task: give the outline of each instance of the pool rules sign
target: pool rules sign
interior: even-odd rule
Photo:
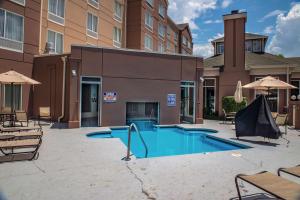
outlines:
[[[172,107],[172,106],[176,106],[176,94],[168,94],[167,97],[167,106]]]

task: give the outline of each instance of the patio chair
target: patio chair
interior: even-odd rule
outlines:
[[[276,123],[278,127],[283,126],[285,127],[285,134],[287,134],[288,116],[287,114],[278,114],[275,120]]]
[[[49,120],[51,124],[52,117],[51,119],[50,107],[39,107],[39,111],[38,120],[39,125],[40,125],[40,121],[43,120]]]
[[[225,124],[227,120],[231,121],[232,125],[235,118],[235,115],[233,114],[226,113],[225,109],[221,109],[223,110],[224,118],[223,124],[224,123]]]
[[[25,111],[16,111],[15,114],[16,116],[15,123],[17,122],[21,124],[22,127],[24,122],[25,123],[26,123],[27,128],[28,127],[29,121],[27,114]]]
[[[279,168],[277,172],[278,174],[278,176],[280,176],[282,172],[296,177],[299,178],[300,178],[300,165],[296,165],[298,166],[287,168]]]
[[[42,139],[26,139],[22,140],[14,140],[0,141],[0,152],[4,155],[0,156],[0,163],[5,162],[15,161],[24,160],[30,160],[37,159],[39,154],[38,155],[38,150],[42,142]],[[28,150],[23,150],[26,149]]]
[[[238,179],[239,179],[248,183],[266,192],[275,197],[280,199],[295,200],[299,200],[300,198],[300,185],[296,183],[275,175],[269,172],[265,171],[252,175],[246,175],[240,174],[235,177],[235,181],[236,187],[238,194],[238,198],[241,200],[242,198],[238,183]]]
[[[271,114],[274,120],[275,120],[278,115],[278,113],[276,112],[271,112]]]

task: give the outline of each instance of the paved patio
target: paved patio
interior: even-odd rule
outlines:
[[[238,142],[254,147],[249,149],[203,154],[197,154],[133,160],[128,163],[120,159],[125,156],[126,148],[119,139],[95,139],[87,138],[85,134],[102,128],[60,129],[51,129],[45,126],[42,146],[41,146],[39,159],[35,161],[26,161],[0,164],[0,191],[5,198],[14,200],[25,199],[37,200],[68,199],[128,199],[132,200],[149,199],[230,199],[237,196],[234,181],[234,176],[239,173],[254,173],[264,170],[268,170],[275,173],[277,168],[284,166],[293,166],[300,163],[300,132],[291,129],[286,137],[290,141],[289,145],[285,139],[271,140],[270,144],[263,143],[263,138],[248,138]],[[231,139],[235,137],[232,125],[223,125],[216,121],[205,121],[205,125],[184,125],[187,126],[211,128],[219,131],[215,136]],[[259,192],[244,183],[243,195]]]

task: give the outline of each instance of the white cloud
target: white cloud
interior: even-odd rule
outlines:
[[[268,26],[264,29],[263,33],[266,34],[272,34],[274,31],[274,27],[272,26]]]
[[[204,14],[207,10],[211,10],[216,9],[216,6],[217,0],[188,0],[190,1],[182,0],[169,0],[169,6],[168,13],[171,17],[176,23],[188,23],[190,24],[190,28],[195,30],[199,28],[195,21],[197,18]]]
[[[223,0],[222,4],[222,8],[227,8],[232,2],[232,0]]]
[[[259,22],[262,22],[269,18],[273,17],[278,16],[281,14],[284,14],[286,12],[282,10],[275,10],[271,12],[270,12],[260,19]]]
[[[198,38],[198,34],[196,33],[192,33],[192,35],[193,39],[197,39]]]
[[[209,39],[208,39],[207,43],[201,44],[194,44],[193,49],[193,54],[197,56],[200,56],[206,58],[214,55],[214,49],[211,43],[212,40],[219,38],[224,36],[224,34],[218,33],[218,34]]]
[[[194,44],[193,49],[193,54],[197,56],[200,56],[206,58],[212,56],[214,53],[213,47],[211,43],[206,43],[204,44]]]
[[[203,24],[216,24],[224,22],[221,20],[207,20],[203,22],[205,23]]]
[[[299,30],[300,24],[300,3],[296,4],[294,4],[290,10],[285,16],[285,14],[281,14],[277,17],[276,26],[274,33],[274,35],[271,39],[270,43],[267,48],[267,52],[268,51],[275,54],[282,54],[287,57],[292,56],[300,56],[300,28]]]

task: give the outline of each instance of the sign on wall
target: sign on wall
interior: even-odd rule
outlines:
[[[117,93],[115,92],[104,92],[103,95],[103,101],[107,103],[112,103],[117,101]]]
[[[167,105],[170,106],[176,106],[176,94],[168,94],[167,97]]]

